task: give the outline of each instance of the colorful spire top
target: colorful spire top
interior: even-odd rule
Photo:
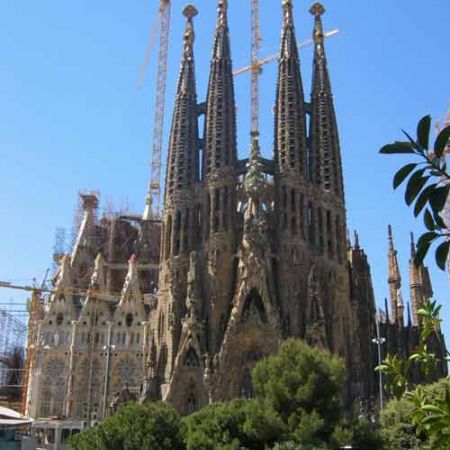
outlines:
[[[290,0],[283,0],[282,7],[283,7],[284,15],[284,19],[285,23],[292,23],[292,12],[293,8],[292,1]]]
[[[315,2],[310,9],[310,13],[315,16],[315,23],[313,33],[313,37],[315,45],[315,49],[319,56],[324,56],[324,38],[323,27],[321,17],[324,13],[325,9],[321,3]]]
[[[183,11],[184,16],[187,18],[185,31],[184,38],[184,52],[185,56],[189,57],[193,57],[193,47],[195,36],[193,25],[193,19],[198,13],[197,9],[193,5],[188,5]]]

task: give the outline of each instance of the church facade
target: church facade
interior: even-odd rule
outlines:
[[[273,159],[262,158],[256,133],[252,135],[247,158],[239,160],[236,137],[236,112],[226,0],[219,1],[206,102],[200,103],[196,95],[194,9],[187,6],[182,58],[169,141],[163,215],[158,222],[147,214],[96,218],[98,198],[94,195],[82,196],[84,215],[72,253],[62,257],[53,281],[53,294],[32,309],[38,330],[35,339],[36,357],[30,366],[26,413],[35,418],[55,417],[83,421],[101,420],[122,401],[168,401],[186,415],[211,402],[252,396],[251,370],[259,360],[274,353],[284,338],[296,337],[341,356],[347,365],[346,404],[354,411],[361,400],[377,396],[377,382],[373,367],[377,364],[376,349],[372,341],[376,336],[376,308],[368,261],[356,235],[353,245],[348,240],[340,144],[325,50],[322,22],[323,6],[316,2],[309,10],[313,16],[314,59],[310,102],[305,101],[291,0],[284,0],[275,110]],[[390,232],[389,247],[389,279],[392,315],[383,317],[382,332],[388,334],[389,350],[405,354],[411,349],[418,329],[417,311],[421,303],[432,295],[425,268],[418,268],[411,277],[412,320],[404,324],[398,266]],[[204,115],[204,129],[199,131],[199,117]]]

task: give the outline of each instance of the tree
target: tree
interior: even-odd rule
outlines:
[[[421,235],[417,244],[417,251],[415,259],[417,265],[421,264],[432,244],[438,243],[435,253],[435,257],[438,267],[444,270],[449,253],[450,245],[450,233],[449,224],[445,222],[442,216],[442,212],[449,196],[450,188],[450,179],[445,158],[445,150],[449,144],[450,132],[450,126],[445,127],[436,138],[432,149],[429,144],[431,116],[425,116],[419,122],[417,128],[417,138],[413,139],[407,132],[403,131],[407,139],[406,141],[399,141],[386,145],[379,150],[381,154],[413,154],[419,162],[409,163],[400,168],[393,178],[393,186],[395,190],[408,179],[405,192],[405,202],[410,207],[415,201],[414,210],[415,218],[423,213],[423,220],[428,231]]]
[[[69,443],[69,448],[73,450],[178,450],[185,449],[180,429],[180,418],[173,408],[165,404],[159,403],[145,405],[135,404],[129,404],[121,408],[112,416],[103,421],[99,426],[92,428],[73,437]]]
[[[327,351],[320,351],[307,345],[303,341],[288,339],[281,345],[277,355],[268,358],[258,363],[253,371],[253,381],[256,397],[261,402],[262,407],[272,411],[278,415],[287,428],[287,434],[299,442],[311,442],[315,440],[327,442],[335,427],[339,423],[342,414],[341,403],[341,397],[343,390],[345,373],[343,361],[336,356]]]
[[[405,449],[422,450],[427,448],[440,449],[448,449],[449,407],[442,404],[450,387],[450,382],[447,378],[429,385],[418,387],[399,400],[395,399],[389,402],[383,412],[381,418],[383,436],[390,449],[395,450]],[[432,419],[422,423],[424,418],[418,417],[418,413]],[[415,403],[414,398],[426,401],[423,405]],[[435,432],[431,433],[427,426],[436,426]],[[429,399],[434,399],[434,404],[426,405]],[[440,411],[436,412],[436,405],[440,405]]]
[[[182,420],[182,427],[187,449],[188,450],[232,450],[244,448],[259,450],[264,450],[264,446],[262,446],[248,434],[245,428],[245,423],[247,419],[249,401],[240,399],[227,403],[220,403],[207,406]]]

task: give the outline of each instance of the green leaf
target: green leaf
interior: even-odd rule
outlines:
[[[446,230],[447,228],[447,226],[442,218],[439,213],[434,213],[433,216],[436,223],[439,228],[442,229]]]
[[[396,173],[394,177],[393,184],[394,189],[396,189],[406,178],[415,168],[418,164],[412,163],[404,166]]]
[[[429,202],[432,209],[435,214],[441,212],[444,207],[448,197],[450,189],[450,183],[446,185],[436,188],[429,198]]]
[[[416,142],[409,134],[409,133],[402,129],[402,131],[407,138],[412,147],[417,150],[421,153],[423,153],[420,148],[420,147]]]
[[[431,117],[432,116],[428,115],[422,118],[419,122],[417,130],[417,139],[419,144],[422,149],[424,149],[428,150],[429,137],[431,122]]]
[[[450,137],[450,125],[449,125],[442,130],[437,137],[434,144],[434,152],[436,156],[441,157],[445,149],[448,144]]]
[[[414,260],[416,266],[420,266],[422,264],[424,259],[427,254],[430,247],[432,241],[436,239],[439,235],[434,232],[427,232],[422,235],[419,240],[417,244],[417,249],[416,254]]]
[[[422,176],[427,168],[423,168],[415,172],[411,177],[408,182],[405,193],[405,201],[408,206],[412,203],[426,183],[430,177],[429,176],[423,177]]]
[[[390,144],[386,145],[379,150],[379,153],[384,154],[402,154],[415,153],[411,144],[412,143],[404,142],[397,141],[392,144]]]
[[[442,243],[437,247],[435,255],[436,262],[438,266],[441,270],[445,270],[445,268],[448,257],[450,246],[450,241],[446,239],[446,241]]]
[[[426,187],[420,194],[417,199],[414,209],[414,214],[416,218],[420,213],[428,201],[429,197],[436,187],[438,185],[435,183]]]
[[[431,213],[428,209],[425,210],[424,219],[424,223],[427,229],[431,231],[432,231],[436,228],[435,223],[433,217]]]

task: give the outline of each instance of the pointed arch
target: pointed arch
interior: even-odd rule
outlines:
[[[246,298],[243,309],[242,314],[242,322],[249,320],[255,320],[263,323],[267,323],[267,316],[261,296],[256,288],[252,288]]]
[[[199,367],[200,365],[200,361],[195,350],[191,345],[185,355],[183,363],[185,367]]]

